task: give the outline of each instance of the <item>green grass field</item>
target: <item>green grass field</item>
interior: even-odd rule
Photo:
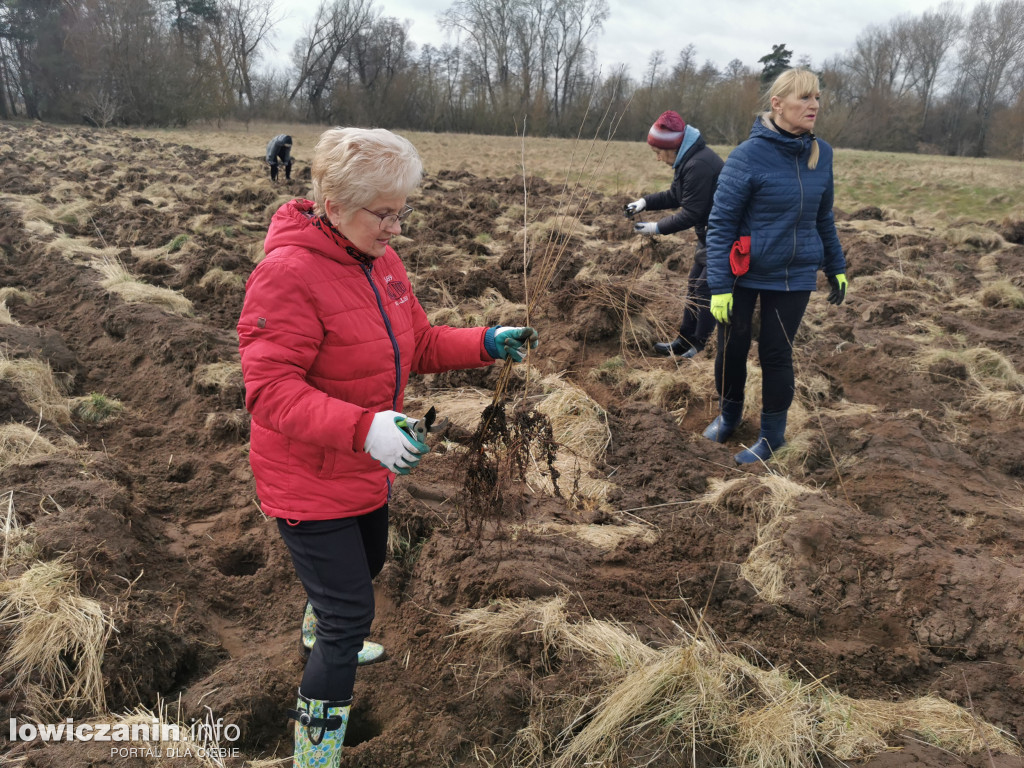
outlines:
[[[1024,166],[1018,161],[872,152],[840,149],[835,153],[836,207],[849,213],[866,206],[882,207],[891,218],[912,218],[919,223],[1000,222],[1005,218],[1024,219]],[[591,187],[626,202],[639,195],[667,187],[671,181],[671,168],[656,161],[646,143],[637,142],[402,132],[419,149],[428,174],[444,170],[463,170],[485,177],[540,176],[557,185]],[[267,141],[277,133],[290,132],[295,142],[293,153],[299,166],[310,162],[314,145],[324,127],[273,123],[244,125],[240,123],[180,130],[131,130],[134,135],[199,146],[217,152],[262,158]],[[732,148],[718,145],[714,149],[725,158]]]

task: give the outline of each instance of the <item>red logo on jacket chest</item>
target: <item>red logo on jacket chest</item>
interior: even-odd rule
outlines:
[[[398,300],[404,296],[408,292],[408,288],[404,282],[396,280],[391,280],[386,285],[386,294],[393,300]]]

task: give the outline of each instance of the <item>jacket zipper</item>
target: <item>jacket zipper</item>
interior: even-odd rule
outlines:
[[[790,267],[797,255],[798,235],[800,220],[803,214],[804,196],[804,192],[799,163],[799,155],[795,158],[796,172],[800,194],[800,203],[797,214],[797,219],[794,225],[793,232],[793,247],[790,260],[787,265],[785,278],[786,290],[789,291],[789,271]]]
[[[372,267],[361,265],[365,275],[375,296],[380,314],[384,322],[393,348],[395,365],[395,387],[392,400],[392,410],[397,410],[397,399],[400,387],[401,374],[400,361],[400,352],[388,317],[384,309],[379,292],[372,279]],[[387,497],[390,502],[392,488],[392,480],[389,474],[387,478]]]
[[[374,283],[372,277],[372,267],[368,267],[364,265],[362,267],[365,275],[375,296],[379,311],[383,319],[393,348],[395,365],[395,387],[392,400],[392,409],[397,411],[397,397],[399,392],[401,379],[400,356],[399,348],[396,340],[388,317],[384,309],[379,292]]]

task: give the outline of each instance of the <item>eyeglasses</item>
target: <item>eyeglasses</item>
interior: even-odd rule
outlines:
[[[386,226],[393,226],[397,224],[401,225],[414,210],[411,206],[405,206],[402,211],[396,214],[383,214],[375,212],[366,208],[361,209],[377,217],[380,221],[379,227],[382,231]]]

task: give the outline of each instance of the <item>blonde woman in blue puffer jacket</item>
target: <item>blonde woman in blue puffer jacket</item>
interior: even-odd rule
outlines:
[[[741,423],[747,364],[755,305],[760,301],[761,317],[757,348],[763,376],[761,426],[758,442],[733,457],[740,465],[768,460],[784,443],[786,420],[795,392],[792,345],[816,282],[818,270],[823,270],[831,286],[828,302],[839,305],[844,300],[847,286],[845,258],[837,235],[832,210],[834,195],[831,147],[813,134],[820,103],[819,79],[809,70],[792,69],[780,74],[768,92],[768,110],[756,118],[748,139],[731,152],[719,178],[708,228],[708,284],[712,295],[711,310],[719,324],[715,379],[722,409],[703,436],[724,443]]]

